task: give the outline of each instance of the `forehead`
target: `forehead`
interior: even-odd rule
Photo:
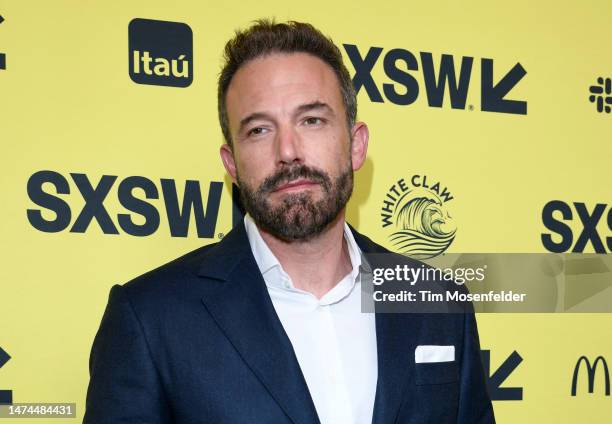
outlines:
[[[278,112],[287,111],[304,103],[309,103],[316,100],[325,102],[335,109],[342,107],[342,98],[338,79],[332,67],[319,58],[309,54],[301,53],[275,53],[257,58],[243,65],[234,75],[228,88],[226,101],[228,113],[231,125],[245,115],[257,111]]]

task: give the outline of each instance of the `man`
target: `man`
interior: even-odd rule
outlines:
[[[247,215],[220,243],[204,247],[121,286],[115,285],[92,349],[85,423],[324,423],[328,424],[395,423],[494,423],[493,411],[485,386],[474,314],[403,314],[361,313],[360,255],[387,251],[345,224],[345,206],[353,189],[353,172],[364,164],[368,142],[368,126],[356,120],[356,95],[337,46],[310,25],[294,22],[279,24],[263,20],[229,40],[225,50],[225,64],[219,79],[219,117],[226,143],[220,149],[224,167],[238,186]],[[415,359],[419,346],[453,346],[454,358],[438,362],[420,362]]]

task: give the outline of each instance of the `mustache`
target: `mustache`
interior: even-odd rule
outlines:
[[[283,184],[289,183],[300,178],[309,180],[320,184],[326,192],[331,189],[331,179],[328,174],[320,170],[304,165],[298,165],[290,168],[282,168],[272,175],[266,178],[260,186],[258,190],[260,194],[268,193],[273,191]]]

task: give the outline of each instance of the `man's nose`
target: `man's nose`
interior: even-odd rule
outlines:
[[[277,135],[276,145],[277,149],[277,161],[281,164],[291,164],[295,162],[302,162],[304,158],[303,159],[302,145],[301,140],[294,128],[288,126],[279,128]]]

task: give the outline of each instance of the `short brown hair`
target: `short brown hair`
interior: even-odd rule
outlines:
[[[240,67],[253,59],[273,53],[287,53],[304,52],[319,58],[329,65],[337,76],[346,112],[347,125],[350,131],[356,120],[357,110],[356,94],[348,71],[344,64],[340,50],[331,40],[310,24],[293,21],[289,21],[285,23],[276,23],[271,19],[259,19],[252,26],[242,31],[237,31],[234,37],[226,43],[224,51],[224,65],[221,71],[218,82],[218,110],[220,125],[226,142],[232,147],[232,142],[226,107],[226,94],[230,83],[234,75]]]

